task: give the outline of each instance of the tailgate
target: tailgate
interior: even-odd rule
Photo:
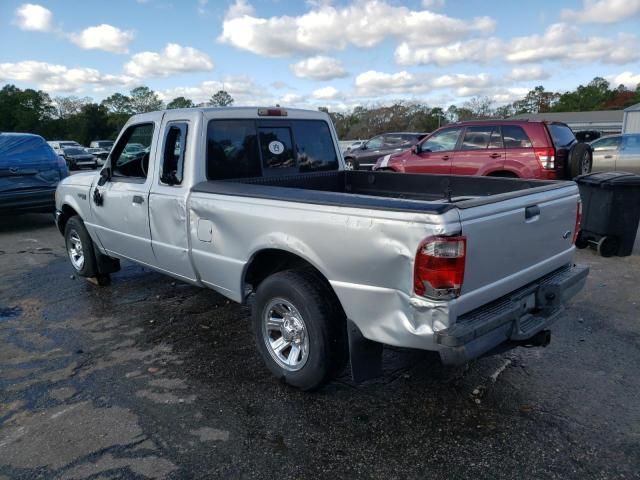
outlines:
[[[467,236],[467,249],[464,280],[460,302],[468,310],[523,286],[572,261],[574,249],[572,242],[576,219],[577,204],[579,200],[578,190],[574,183],[564,188],[535,193],[480,206],[459,209],[463,235]],[[462,301],[466,295],[469,301]]]

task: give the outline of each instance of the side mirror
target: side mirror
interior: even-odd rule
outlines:
[[[104,186],[106,182],[110,180],[111,176],[111,172],[110,168],[106,167],[107,168],[103,168],[100,172],[100,178],[98,182],[98,186]]]
[[[366,144],[362,144],[359,148],[362,150],[366,150],[368,148]]]
[[[419,146],[417,145],[415,145],[411,147],[411,153],[414,154],[418,154],[419,152]]]

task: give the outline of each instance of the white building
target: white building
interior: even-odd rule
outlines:
[[[640,103],[625,108],[624,113],[622,131],[624,133],[640,133]]]

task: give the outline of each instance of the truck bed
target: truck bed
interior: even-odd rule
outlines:
[[[286,176],[258,177],[219,181],[208,181],[195,184],[191,191],[327,205],[440,214],[452,208],[468,208],[519,197],[524,195],[567,187],[568,182],[446,175],[402,174],[387,172],[345,171],[333,171]]]

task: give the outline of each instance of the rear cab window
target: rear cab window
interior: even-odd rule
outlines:
[[[187,124],[183,122],[173,122],[168,124],[166,129],[163,150],[162,163],[160,171],[160,179],[161,183],[174,186],[182,184],[184,168],[184,161],[186,149],[187,133]]]
[[[207,132],[207,179],[215,180],[301,173],[331,170],[337,170],[339,166],[338,159],[328,124],[322,120],[293,120],[281,121],[259,120],[220,120],[214,119],[209,121]]]
[[[569,146],[576,141],[575,135],[571,129],[567,125],[559,124],[549,124],[548,127],[550,133],[555,147],[558,148],[565,148]]]

